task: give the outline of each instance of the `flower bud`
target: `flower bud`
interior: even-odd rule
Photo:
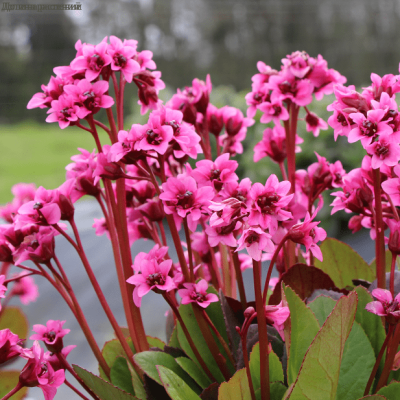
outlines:
[[[251,317],[255,312],[255,311],[254,307],[248,307],[244,312],[244,317],[247,319]]]

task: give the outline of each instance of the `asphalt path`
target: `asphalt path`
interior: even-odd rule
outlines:
[[[123,308],[112,253],[111,242],[104,236],[96,236],[92,227],[93,219],[102,217],[101,211],[96,202],[92,201],[83,201],[76,204],[75,218],[86,254],[113,313],[121,326],[126,326]],[[98,373],[98,365],[75,318],[60,296],[55,290],[44,278],[36,277],[35,281],[39,288],[39,297],[37,301],[26,306],[21,306],[28,316],[30,327],[34,324],[45,324],[49,319],[58,320],[67,320],[63,327],[72,330],[64,339],[64,346],[73,344],[77,346],[68,357],[69,362],[80,366],[94,373]],[[89,281],[79,258],[72,246],[62,237],[56,237],[56,253],[64,268],[95,337],[100,347],[107,341],[114,338],[113,331]],[[165,313],[169,308],[161,296],[151,292],[142,299],[141,311],[145,329],[147,334],[166,341],[165,324]],[[374,256],[374,247],[367,234],[349,237],[347,242],[353,247],[369,262]],[[137,240],[132,247],[132,256],[141,251],[149,251],[153,246],[153,241]],[[79,397],[64,385],[58,390],[55,400],[69,400]],[[254,291],[252,285],[252,271],[247,269],[244,273],[245,288],[249,299],[254,298]],[[32,388],[29,393],[28,400],[40,400],[44,398],[40,388]],[[21,360],[12,365],[12,368],[22,368],[25,362]],[[266,275],[268,263],[263,264],[263,275]],[[168,237],[168,243],[173,250],[172,238]],[[74,383],[73,379],[67,372],[67,379]],[[173,260],[177,261],[176,255],[170,251]],[[16,304],[20,305],[18,300],[13,301],[9,304]],[[27,346],[31,346],[33,341],[27,340]],[[67,232],[72,235],[70,228]]]

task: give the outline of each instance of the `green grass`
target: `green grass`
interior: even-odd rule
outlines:
[[[69,127],[63,130],[59,129],[58,124],[41,124],[30,122],[25,122],[18,125],[6,125],[0,126],[0,205],[12,200],[11,187],[18,182],[34,183],[38,186],[43,186],[47,189],[54,189],[65,181],[65,166],[71,162],[70,157],[79,153],[78,147],[92,151],[96,146],[90,133],[74,127]],[[107,135],[99,132],[102,143],[109,143]]]

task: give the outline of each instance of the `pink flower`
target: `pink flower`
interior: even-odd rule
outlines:
[[[341,162],[339,160],[332,164],[329,164],[329,169],[332,176],[332,181],[331,183],[332,187],[336,188],[344,186],[343,185],[343,179],[346,174],[346,172],[343,167]]]
[[[214,190],[208,186],[197,188],[196,180],[189,176],[179,175],[177,178],[171,177],[162,185],[163,191],[159,196],[164,205],[164,209],[166,213],[176,215],[181,218],[188,216],[188,223],[191,230],[195,231],[197,224],[201,217],[202,213],[206,212],[207,207],[214,196]]]
[[[400,254],[400,221],[396,221],[388,218],[386,221],[390,229],[390,234],[388,243],[388,247],[391,252],[395,254]]]
[[[58,387],[64,383],[65,379],[65,373],[63,369],[55,371],[54,370],[49,360],[49,352],[44,353],[44,351],[36,340],[31,349],[24,351],[22,357],[28,360],[28,361],[20,374],[19,381],[23,386],[32,387],[38,386],[42,389],[45,400],[52,400],[56,394]]]
[[[83,70],[85,71],[85,77],[88,81],[92,81],[98,77],[102,71],[103,68],[110,64],[112,60],[111,56],[106,53],[108,46],[106,42],[107,38],[105,38],[102,42],[95,46],[90,44],[83,44],[82,49],[82,55],[75,58],[70,64],[72,69],[80,71]]]
[[[397,165],[400,158],[400,148],[398,142],[394,136],[386,133],[382,133],[375,142],[369,145],[366,145],[365,148],[368,154],[372,155],[371,165],[373,169],[380,168],[382,164],[389,166],[393,166]]]
[[[275,288],[278,282],[279,282],[279,278],[278,277],[274,277],[270,279],[269,284],[269,288],[273,291]]]
[[[125,163],[130,163],[135,162],[139,159],[142,154],[139,148],[139,143],[142,138],[145,134],[146,128],[141,125],[137,124],[133,124],[129,132],[122,130],[118,132],[118,141],[112,145],[108,154],[108,161],[117,162],[121,160]]]
[[[141,298],[149,292],[150,290],[167,291],[167,292],[176,288],[176,286],[172,278],[168,275],[172,265],[172,260],[163,261],[159,263],[154,259],[148,260],[144,259],[139,263],[140,273],[138,272],[127,280],[128,283],[135,285],[133,293],[133,299],[136,306],[140,308],[141,302]],[[135,261],[135,266],[137,266],[136,259]]]
[[[101,236],[104,234],[106,234],[108,238],[109,239],[110,239],[110,235],[106,222],[105,218],[99,218],[101,219],[94,218],[94,222],[95,221],[92,226],[94,229],[95,227],[95,233],[97,236]]]
[[[272,121],[276,124],[280,124],[280,120],[285,121],[289,119],[289,114],[285,106],[284,106],[280,100],[276,100],[272,102],[264,102],[258,107],[263,113],[260,120],[261,123],[268,123]]]
[[[147,124],[143,126],[143,135],[137,147],[141,150],[153,150],[160,154],[164,154],[167,150],[169,142],[173,136],[173,127],[166,125],[161,125],[159,120],[153,119]]]
[[[109,108],[115,103],[111,96],[105,94],[109,88],[108,82],[101,80],[94,83],[93,84],[86,79],[83,79],[73,85],[67,85],[63,88],[66,94],[72,96],[72,97],[77,105],[87,111],[86,115],[90,113],[95,114],[102,108]],[[82,110],[80,118],[85,114]]]
[[[335,113],[328,118],[328,123],[334,130],[334,140],[336,141],[339,136],[345,136],[347,137],[349,133],[354,126],[354,122],[347,113],[342,112],[342,106],[339,105],[338,102],[335,102],[327,107],[328,111],[332,111]]]
[[[389,135],[393,133],[393,129],[389,126],[387,121],[382,121],[386,113],[385,110],[380,109],[378,110],[371,110],[367,112],[367,116],[359,112],[349,114],[349,117],[358,125],[349,132],[348,139],[349,143],[353,143],[359,140],[361,140],[363,146],[365,147],[370,144],[377,135],[382,135],[384,134]]]
[[[46,326],[39,324],[33,325],[33,329],[36,333],[29,338],[32,340],[43,340],[48,350],[54,353],[58,353],[62,350],[63,346],[63,337],[71,331],[68,329],[62,329],[63,324],[67,321],[51,320],[47,320]]]
[[[289,308],[282,305],[282,300],[278,305],[274,306],[265,306],[265,310],[266,322],[274,326],[277,330],[283,340],[284,340],[284,333],[283,335],[284,324],[290,314]]]
[[[246,248],[247,252],[255,261],[261,261],[262,251],[270,252],[271,253],[274,251],[275,247],[271,239],[271,235],[264,232],[261,228],[257,227],[251,227],[245,230],[244,229],[242,236],[238,240],[238,247],[236,251],[243,250],[241,249]]]
[[[309,112],[308,112],[305,118],[306,124],[306,130],[313,133],[314,137],[318,137],[321,129],[323,130],[327,130],[328,128],[328,124],[322,119],[318,117],[315,113]]]
[[[391,178],[393,179],[388,179],[381,184],[382,187],[385,193],[386,193],[390,196],[392,201],[395,206],[400,206],[400,178]],[[394,171],[397,176],[400,176],[400,166],[394,166]]]
[[[134,47],[130,46],[129,43],[124,43],[118,38],[114,36],[110,36],[110,43],[112,43],[108,46],[107,53],[112,57],[111,64],[111,69],[114,71],[121,71],[125,78],[128,83],[132,82],[132,78],[133,74],[141,70],[140,64],[135,60],[131,58],[136,55],[136,46]]]
[[[383,289],[373,289],[372,294],[378,301],[374,301],[367,304],[365,308],[366,310],[379,316],[384,316],[387,323],[392,324],[397,324],[400,318],[400,309],[399,305],[400,299],[400,293],[396,296],[394,300],[390,291]]]
[[[6,276],[4,275],[0,275],[0,298],[5,298],[5,294],[3,294],[7,291],[7,287],[3,285],[4,281],[6,280]],[[1,303],[0,305],[0,311],[1,309]]]
[[[76,105],[73,96],[69,95],[62,95],[56,100],[52,101],[51,106],[47,113],[50,114],[46,119],[46,122],[58,122],[61,129],[64,129],[70,125],[86,117],[90,113],[86,108]]]
[[[211,202],[208,208],[215,212],[211,215],[210,222],[210,226],[225,226],[231,223],[233,219],[238,220],[244,217],[242,214],[243,209],[246,210],[246,205],[238,199],[234,198],[229,198],[224,200],[220,203],[215,202]]]
[[[226,133],[230,136],[234,136],[241,133],[244,134],[247,132],[247,127],[252,126],[255,122],[253,119],[244,117],[242,112],[237,108],[225,106],[222,110],[223,120],[225,125],[225,129]]]
[[[182,285],[186,288],[178,290],[178,294],[182,297],[182,304],[188,304],[193,302],[197,303],[200,307],[204,308],[208,307],[210,303],[219,301],[218,296],[212,293],[207,293],[208,285],[207,281],[205,279],[201,279],[198,283],[185,283]]]
[[[22,351],[22,347],[24,340],[19,339],[18,335],[14,334],[8,329],[0,330],[0,365],[14,358],[19,355]]]
[[[11,292],[12,295],[19,296],[21,303],[25,305],[29,304],[31,302],[35,302],[39,294],[38,288],[34,281],[34,279],[30,276],[23,276],[27,273],[23,272],[19,274],[20,277],[17,281],[16,279]]]
[[[138,98],[139,96],[138,104],[141,105],[141,114],[144,115],[149,109],[156,110],[162,102],[158,97],[158,92],[165,88],[165,84],[161,79],[161,72],[157,71],[151,71],[144,70],[134,76],[133,80],[138,87]]]
[[[207,123],[209,131],[214,135],[217,136],[221,133],[222,130],[224,125],[223,116],[223,108],[219,109],[210,103],[209,102],[207,109]]]
[[[327,235],[325,230],[316,226],[321,222],[311,222],[315,217],[318,210],[312,215],[312,218],[308,212],[307,213],[303,223],[297,224],[291,227],[288,233],[289,238],[294,242],[302,244],[306,247],[306,251],[310,250],[315,257],[322,262],[323,258],[320,248],[315,244],[319,241],[324,241]]]
[[[238,165],[237,161],[229,160],[230,155],[225,153],[220,156],[213,162],[209,160],[202,160],[196,163],[197,168],[193,170],[191,174],[199,185],[199,187],[206,186],[213,186],[219,192],[227,182],[237,182],[239,177],[233,172],[237,169]]]
[[[312,60],[306,52],[302,51],[297,51],[287,56],[287,58],[282,59],[283,66],[289,70],[295,77],[300,78],[304,78],[311,69],[312,64]]]
[[[291,213],[282,209],[288,205],[294,194],[287,195],[290,189],[290,182],[287,181],[279,182],[275,174],[271,174],[264,187],[261,183],[255,183],[250,192],[250,196],[253,202],[248,222],[251,225],[255,225],[259,224],[262,229],[269,229],[269,232],[272,236],[276,231],[278,227],[278,221],[285,221],[292,217]]]

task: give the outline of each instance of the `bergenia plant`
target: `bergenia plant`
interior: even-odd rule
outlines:
[[[395,95],[400,91],[400,75],[371,76],[372,84],[359,92],[338,72],[330,68],[322,56],[312,57],[304,52],[294,52],[283,59],[279,71],[259,61],[250,92],[246,96],[247,114],[229,104],[219,108],[211,103],[212,87],[210,75],[203,81],[197,78],[164,104],[157,95],[165,87],[150,51],[139,51],[137,41],[109,37],[96,45],[76,42],[76,58],[67,66],[57,66],[48,84],[28,102],[28,107],[47,109],[47,121],[64,129],[75,126],[94,138],[94,148],[80,149],[66,168],[66,181],[56,189],[37,188],[32,184],[18,184],[13,187],[14,200],[0,209],[4,224],[0,225],[0,340],[0,365],[18,359],[26,360],[22,371],[0,372],[0,392],[3,400],[26,393],[27,388],[40,387],[46,400],[56,398],[59,386],[68,385],[74,398],[113,399],[261,400],[399,398],[400,283],[395,261],[400,253],[400,145],[400,121]],[[104,217],[94,220],[95,233],[110,239],[127,327],[118,324],[88,260],[74,217],[76,200],[89,195],[100,205]],[[72,311],[99,365],[99,375],[69,363],[67,357],[73,349],[68,322],[49,315],[46,325],[34,324],[30,344],[23,313],[8,302],[16,296],[26,305],[39,295],[34,279],[45,278]],[[103,344],[96,341],[74,291],[68,269],[58,259],[55,238],[64,239],[79,256],[93,290],[105,312],[116,338]],[[296,156],[304,139],[298,135],[300,126],[313,138],[323,134],[346,137],[349,143],[359,142],[366,154],[359,167],[346,173],[340,160],[330,160],[316,153],[316,161],[305,169],[296,169]],[[333,191],[332,212],[354,213],[348,224],[353,233],[365,227],[375,243],[376,259],[369,265],[346,244],[327,236],[318,219],[325,191]],[[254,123],[266,124],[262,139],[254,148],[254,163],[266,157],[278,165],[281,175],[271,174],[258,183],[239,176],[235,155],[244,152],[242,144]],[[167,319],[168,342],[146,336],[140,310],[150,291],[160,295],[170,308]],[[148,122],[127,126],[124,118],[126,110],[125,85],[137,85],[138,102]],[[327,110],[333,113],[327,121],[316,114],[312,104],[327,95],[335,96]],[[150,252],[136,254],[132,261],[131,246],[139,238],[154,243]],[[243,272],[252,268],[254,299],[245,289]],[[107,141],[100,140],[99,130],[106,132]]]

